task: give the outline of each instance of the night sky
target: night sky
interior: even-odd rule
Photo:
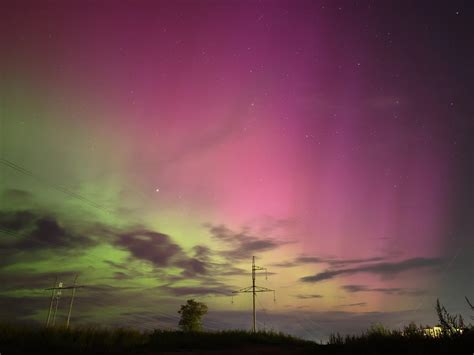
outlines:
[[[177,327],[179,305],[191,297],[209,304],[209,313],[204,323],[206,329],[251,328],[251,296],[239,294],[231,304],[231,291],[250,285],[251,255],[269,270],[268,279],[259,274],[257,284],[276,290],[276,304],[271,294],[258,294],[258,325],[311,339],[326,339],[331,332],[359,332],[377,321],[394,328],[411,322],[435,325],[434,303],[438,297],[451,313],[469,314],[464,296],[474,297],[474,106],[474,5],[468,1],[7,1],[0,5],[1,122],[0,131],[0,318],[25,322],[45,322],[50,294],[42,289],[52,286],[55,275],[68,286],[79,273],[79,283],[88,287],[79,290],[71,324],[135,326],[143,329]],[[66,292],[60,306],[62,323],[68,300]]]

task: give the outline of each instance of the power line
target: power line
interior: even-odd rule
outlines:
[[[14,170],[39,181],[46,185],[50,188],[63,193],[69,196],[77,199],[95,208],[103,211],[110,214],[110,211],[106,209],[101,205],[85,197],[80,194],[73,191],[64,186],[57,184],[55,184],[25,168],[9,160],[0,157],[0,163]]]

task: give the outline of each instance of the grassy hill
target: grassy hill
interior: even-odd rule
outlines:
[[[55,354],[212,354],[360,354],[442,354],[471,355],[474,351],[474,331],[469,331],[456,335],[444,335],[438,338],[428,337],[419,332],[409,334],[381,329],[372,329],[359,336],[333,336],[328,344],[319,344],[279,333],[265,332],[252,333],[245,331],[232,331],[187,333],[171,330],[156,330],[152,332],[142,332],[131,329],[76,328],[69,330],[59,328],[51,329],[21,325],[3,324],[0,328],[0,351],[1,355],[42,353]]]

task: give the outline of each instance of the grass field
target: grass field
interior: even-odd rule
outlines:
[[[463,334],[445,335],[435,338],[427,337],[420,331],[415,330],[409,333],[398,331],[391,331],[381,328],[372,328],[360,335],[343,337],[338,335],[332,336],[328,344],[318,344],[279,333],[265,332],[252,333],[238,330],[232,331],[188,333],[171,330],[156,330],[152,332],[142,332],[131,329],[76,328],[69,330],[59,328],[53,329],[3,323],[0,327],[0,355],[19,354],[158,354],[313,354],[459,354],[473,355],[474,351],[474,330],[466,330]]]

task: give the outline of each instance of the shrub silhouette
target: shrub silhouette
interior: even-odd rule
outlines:
[[[402,335],[408,337],[423,337],[424,335],[424,329],[422,326],[418,326],[415,324],[417,323],[411,322],[403,328]]]
[[[435,307],[437,313],[440,325],[444,334],[455,334],[461,332],[465,327],[464,321],[462,315],[451,315],[446,309],[440,302],[438,298]]]

